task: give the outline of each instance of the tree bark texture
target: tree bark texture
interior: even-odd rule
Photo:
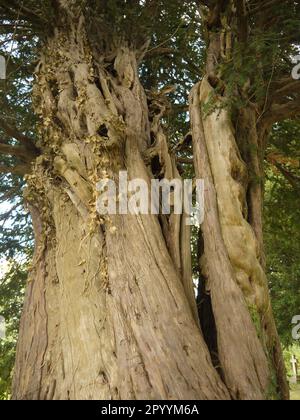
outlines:
[[[145,93],[138,79],[137,53],[121,42],[110,52],[110,58],[96,54],[90,46],[85,30],[85,21],[81,15],[77,21],[63,9],[66,21],[63,28],[57,29],[46,45],[38,68],[34,99],[36,110],[41,116],[42,155],[37,159],[33,173],[27,177],[28,187],[26,198],[31,210],[35,228],[36,248],[35,258],[29,281],[21,325],[15,372],[13,398],[19,399],[230,399],[229,392],[211,363],[209,352],[199,330],[195,300],[193,293],[190,262],[186,257],[189,241],[181,216],[173,215],[160,221],[156,216],[122,215],[100,218],[96,211],[96,181],[107,176],[116,180],[120,170],[128,170],[129,179],[142,178],[149,182],[151,177],[151,160],[158,156],[160,168],[166,178],[179,177],[173,156],[169,153],[160,123],[163,110],[158,106],[148,106]]]

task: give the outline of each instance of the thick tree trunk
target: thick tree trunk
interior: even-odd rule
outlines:
[[[213,315],[213,326],[216,332],[216,340],[210,340],[211,351],[220,364],[221,374],[233,398],[272,398],[279,397],[288,398],[289,394],[280,345],[272,313],[266,276],[263,269],[262,228],[262,183],[257,181],[258,176],[263,177],[258,162],[261,162],[256,129],[256,120],[251,110],[243,111],[240,122],[244,130],[235,131],[228,110],[221,104],[224,99],[220,96],[215,104],[216,110],[206,116],[203,111],[215,91],[205,77],[202,82],[195,86],[191,95],[191,114],[196,176],[205,180],[205,220],[202,227],[204,246],[201,262],[201,278],[205,285],[205,295],[210,297]],[[238,136],[243,136],[240,143],[252,152],[245,154],[247,164],[243,161],[238,146]],[[210,312],[200,311],[202,317],[211,316]],[[249,180],[250,173],[256,181]],[[217,341],[217,348],[211,345]],[[206,320],[200,319],[202,325]]]
[[[81,16],[77,21],[66,9],[62,9],[63,24],[46,43],[38,70],[35,91],[35,107],[41,116],[42,156],[37,160],[34,172],[28,178],[27,200],[31,210],[36,234],[36,254],[27,290],[18,346],[13,389],[13,398],[21,399],[229,399],[230,394],[211,363],[209,352],[199,329],[187,249],[188,233],[183,231],[181,217],[173,215],[160,221],[156,216],[133,215],[104,217],[100,220],[96,212],[96,182],[107,175],[116,180],[120,169],[127,170],[129,178],[141,178],[149,182],[151,176],[149,157],[159,156],[161,168],[168,179],[179,176],[166,147],[166,140],[158,122],[162,114],[148,109],[146,97],[138,79],[136,53],[125,44],[112,42],[102,56],[92,48],[86,37],[85,22]]]

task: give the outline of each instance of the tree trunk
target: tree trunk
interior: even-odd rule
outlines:
[[[256,114],[252,109],[242,109],[235,123],[236,131],[228,109],[224,106],[225,98],[217,94],[206,76],[203,81],[194,87],[191,97],[191,114],[194,149],[195,168],[197,177],[205,180],[205,219],[202,228],[204,246],[200,261],[202,298],[200,301],[201,324],[205,323],[205,318],[210,317],[213,321],[205,328],[215,332],[216,338],[207,340],[213,358],[220,363],[219,369],[232,396],[237,399],[252,398],[288,398],[289,394],[281,348],[272,312],[266,276],[264,272],[264,265],[262,221],[262,149],[259,144],[260,135],[257,131]],[[214,97],[214,110],[206,115],[203,110]],[[212,303],[207,307],[207,298]]]
[[[181,216],[173,215],[160,221],[157,216],[121,215],[100,218],[96,211],[96,182],[106,176],[116,180],[120,170],[127,170],[129,179],[141,178],[149,182],[151,177],[151,159],[157,156],[166,178],[178,177],[174,158],[169,154],[160,122],[163,110],[148,109],[146,96],[138,79],[136,52],[124,43],[111,41],[101,55],[92,47],[83,17],[76,18],[66,9],[62,8],[60,25],[45,45],[38,69],[34,97],[36,111],[41,115],[41,155],[37,160],[33,173],[27,177],[28,185],[26,199],[31,210],[36,235],[36,249],[34,262],[29,281],[21,324],[13,388],[14,399],[227,399],[231,396],[211,363],[210,355],[199,328],[186,245],[189,241],[188,231],[184,231]]]
[[[194,87],[190,97],[190,108],[196,177],[205,180],[205,220],[201,228],[200,263],[199,305],[200,323],[214,363],[234,399],[290,398],[280,343],[272,312],[265,267],[262,214],[263,196],[263,160],[268,129],[260,121],[263,111],[257,103],[256,107],[247,95],[251,79],[242,87],[229,87],[222,70],[234,61],[235,47],[247,49],[248,21],[245,2],[231,2],[226,0],[201,7],[207,41],[206,76]],[[238,108],[234,106],[235,101],[240,104]]]

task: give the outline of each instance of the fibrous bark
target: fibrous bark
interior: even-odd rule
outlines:
[[[202,227],[204,242],[204,253],[201,263],[202,273],[206,281],[206,292],[211,295],[214,316],[217,330],[218,354],[226,384],[235,398],[266,398],[272,381],[271,372],[272,364],[276,365],[281,376],[283,367],[281,359],[268,360],[270,350],[274,352],[279,344],[273,322],[266,279],[259,261],[259,249],[254,232],[246,217],[246,196],[245,192],[247,176],[246,169],[238,151],[231,123],[226,111],[218,111],[207,118],[203,117],[200,104],[207,100],[207,94],[212,89],[206,80],[195,87],[191,99],[191,112],[193,129],[194,149],[197,176],[205,179],[206,200],[205,205],[205,220]],[[264,342],[267,328],[271,340],[268,344]],[[263,319],[265,324],[261,325]]]
[[[27,289],[26,301],[22,319],[15,371],[13,397],[18,399],[227,399],[231,396],[211,363],[210,356],[197,322],[188,248],[189,236],[182,228],[180,217],[173,215],[160,221],[157,216],[123,215],[99,217],[96,211],[96,184],[102,177],[117,180],[119,170],[127,170],[129,179],[141,178],[149,182],[152,175],[149,153],[159,157],[160,174],[169,177],[179,176],[175,166],[175,160],[169,153],[159,121],[161,115],[148,108],[146,95],[138,79],[137,52],[121,41],[109,44],[102,56],[95,53],[86,34],[84,16],[76,17],[62,6],[61,12],[65,23],[47,40],[38,69],[34,96],[36,111],[41,115],[42,155],[37,159],[33,173],[27,177],[28,187],[26,198],[31,210],[36,233],[36,254]]]
[[[200,260],[200,321],[207,331],[207,319],[211,320],[209,324],[211,331],[215,331],[215,337],[208,333],[206,337],[214,362],[218,367],[233,398],[289,398],[289,393],[281,348],[272,312],[265,269],[262,220],[263,180],[263,162],[267,129],[265,124],[259,124],[261,115],[247,97],[247,86],[250,80],[245,84],[243,93],[236,87],[234,94],[243,104],[236,111],[232,97],[233,93],[229,90],[223,77],[221,64],[226,67],[231,59],[238,36],[240,42],[247,42],[247,32],[243,25],[247,24],[246,13],[239,5],[236,9],[229,0],[206,5],[203,9],[208,44],[206,74],[202,81],[195,86],[191,94],[190,103],[196,177],[205,179],[205,220],[201,228],[203,248]],[[241,26],[237,32],[232,32],[235,25]]]

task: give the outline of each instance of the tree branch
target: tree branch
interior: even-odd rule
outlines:
[[[0,173],[12,174],[20,176],[23,176],[29,173],[30,171],[30,167],[27,165],[8,166],[0,165]]]
[[[3,118],[0,118],[0,126],[7,134],[15,139],[24,145],[26,149],[30,150],[33,154],[38,155],[39,153],[38,149],[37,148],[34,144],[31,138],[28,137],[19,132],[17,128],[9,125],[6,122]]]
[[[194,163],[194,162],[193,158],[177,157],[176,159],[178,163],[186,164],[189,165],[193,165]]]
[[[279,3],[279,4],[282,3],[282,0],[270,0],[263,4],[258,5],[260,6],[255,7],[249,11],[249,15],[251,15],[251,16],[257,13],[264,11],[270,7],[275,5]]]
[[[169,48],[165,47],[166,48],[160,47],[162,48],[158,48],[147,51],[145,55],[146,58],[150,58],[158,56],[171,55],[176,53],[176,52],[173,48]]]
[[[272,102],[283,103],[282,98],[283,98],[288,95],[300,94],[300,82],[299,80],[295,80],[290,77],[288,77],[280,80],[279,80],[272,85],[272,91],[270,99]]]
[[[297,100],[288,102],[283,104],[273,104],[268,111],[264,114],[263,119],[265,124],[267,125],[271,125],[277,122],[278,122],[291,118],[295,118],[300,117],[300,96]]]
[[[268,159],[267,157],[268,162],[275,166],[284,177],[295,190],[298,194],[299,196],[300,194],[300,178],[296,176],[290,172],[278,162],[274,161],[274,159]]]
[[[0,142],[0,154],[8,155],[18,157],[23,159],[26,161],[31,162],[31,160],[35,157],[29,150],[24,147],[13,146],[5,144]]]
[[[15,187],[8,190],[7,192],[0,196],[0,202],[8,200],[15,196],[17,196],[17,194],[20,188],[19,184],[18,186]]]
[[[2,12],[3,16],[8,18],[13,19],[18,15],[22,17],[32,23],[34,23],[40,25],[46,23],[46,20],[40,15],[34,11],[28,8],[21,4],[21,5],[15,0],[10,0],[9,5],[6,1],[1,1],[1,6],[5,11]],[[8,16],[5,15],[8,14]]]

